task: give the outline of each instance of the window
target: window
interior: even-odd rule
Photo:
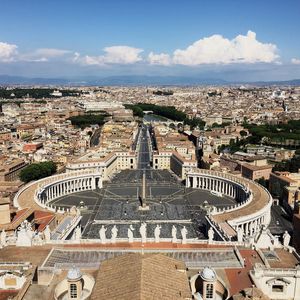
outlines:
[[[213,289],[214,291],[213,286],[213,284],[207,284],[206,287],[206,298],[209,299],[213,299]]]
[[[70,295],[71,299],[76,299],[77,297],[77,285],[72,283],[71,285],[70,283]]]
[[[284,286],[283,285],[275,284],[272,286],[272,292],[274,292],[283,293],[284,289]]]

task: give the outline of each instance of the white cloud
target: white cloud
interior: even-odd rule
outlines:
[[[186,65],[191,66],[205,64],[218,64],[241,63],[257,63],[261,62],[268,63],[275,62],[279,57],[277,54],[277,48],[275,44],[262,43],[257,40],[255,32],[248,31],[247,35],[237,35],[234,39],[230,40],[220,35],[214,35],[199,40],[183,50],[178,49],[174,51],[173,58],[173,62],[176,64]]]
[[[5,62],[9,62],[14,60],[14,59],[17,54],[17,46],[13,44],[3,43],[5,42],[0,42],[0,61]]]
[[[40,48],[27,53],[18,53],[16,45],[0,42],[0,62],[20,61],[31,62],[64,61],[76,63],[83,65],[91,65],[108,66],[114,64],[126,65],[141,62],[145,64],[166,66],[177,65],[194,66],[206,64],[223,64],[242,63],[246,64],[257,63],[273,63],[278,64],[280,63],[276,45],[268,43],[263,43],[257,40],[254,32],[248,31],[246,35],[239,35],[231,40],[217,34],[200,39],[185,49],[176,49],[172,54],[164,53],[156,53],[152,51],[146,56],[142,56],[143,49],[127,46],[114,46],[103,48],[103,55],[90,55],[82,56],[80,53],[62,49],[50,48]],[[296,64],[300,64],[300,59],[292,58],[291,63]]]
[[[162,65],[166,66],[170,65],[172,61],[170,55],[164,53],[156,54],[152,52],[150,52],[148,56],[148,62],[153,65]]]
[[[63,57],[64,57],[72,52],[68,50],[67,50],[52,48],[39,48],[30,53],[26,53],[19,55],[18,59],[21,61],[34,62],[45,62],[50,60],[48,59]]]
[[[88,65],[94,65],[117,64],[131,64],[136,63],[142,60],[142,58],[140,55],[143,51],[142,49],[126,46],[114,46],[110,47],[107,47],[103,49],[105,53],[104,55],[98,56],[85,56],[82,61],[84,63]]]
[[[300,59],[294,58],[292,58],[291,61],[292,64],[300,65]]]
[[[48,58],[57,57],[63,56],[71,52],[72,51],[67,50],[51,48],[39,48],[41,49],[37,49],[34,53],[35,55],[39,55],[39,56]]]

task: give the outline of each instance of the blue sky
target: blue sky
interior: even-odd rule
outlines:
[[[49,1],[33,0],[20,1],[16,0],[2,0],[0,11],[0,74],[51,77],[99,76],[132,74],[149,75],[177,75],[227,79],[266,80],[300,78],[300,0],[277,1],[267,0],[254,0],[250,1],[240,0],[197,1],[143,0],[97,0],[53,0]]]

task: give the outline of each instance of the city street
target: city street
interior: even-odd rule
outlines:
[[[143,124],[141,129],[140,134],[139,140],[140,146],[138,156],[138,169],[149,169],[150,167],[150,157],[151,153],[150,153],[148,136],[147,132],[148,130],[147,126]]]
[[[281,235],[286,231],[292,233],[293,227],[292,223],[289,217],[282,207],[280,205],[276,206],[273,205],[271,209],[271,220],[270,224],[268,228],[269,228],[272,234],[277,235]]]

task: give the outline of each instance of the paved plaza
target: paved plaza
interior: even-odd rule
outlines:
[[[99,229],[103,224],[107,229],[107,237],[110,238],[112,225],[116,223],[118,230],[118,237],[126,238],[128,226],[131,224],[134,229],[134,237],[140,237],[139,232],[139,228],[142,222],[147,222],[147,236],[153,238],[154,229],[157,224],[161,225],[161,237],[171,237],[171,229],[174,224],[177,229],[177,237],[181,239],[180,230],[185,225],[188,231],[187,237],[191,238],[195,237],[204,238],[205,230],[205,212],[202,205],[206,201],[211,205],[218,207],[225,207],[233,205],[235,203],[233,199],[225,197],[221,198],[211,194],[210,192],[191,188],[187,189],[173,174],[166,170],[158,170],[148,169],[146,170],[128,170],[122,171],[114,176],[111,181],[104,183],[104,188],[93,191],[86,191],[77,193],[62,197],[53,201],[52,204],[61,207],[69,208],[75,205],[81,208],[83,232],[83,238],[99,238]],[[146,202],[150,209],[143,211],[139,210],[140,202],[140,198],[142,194],[142,175],[145,171],[146,179]]]

